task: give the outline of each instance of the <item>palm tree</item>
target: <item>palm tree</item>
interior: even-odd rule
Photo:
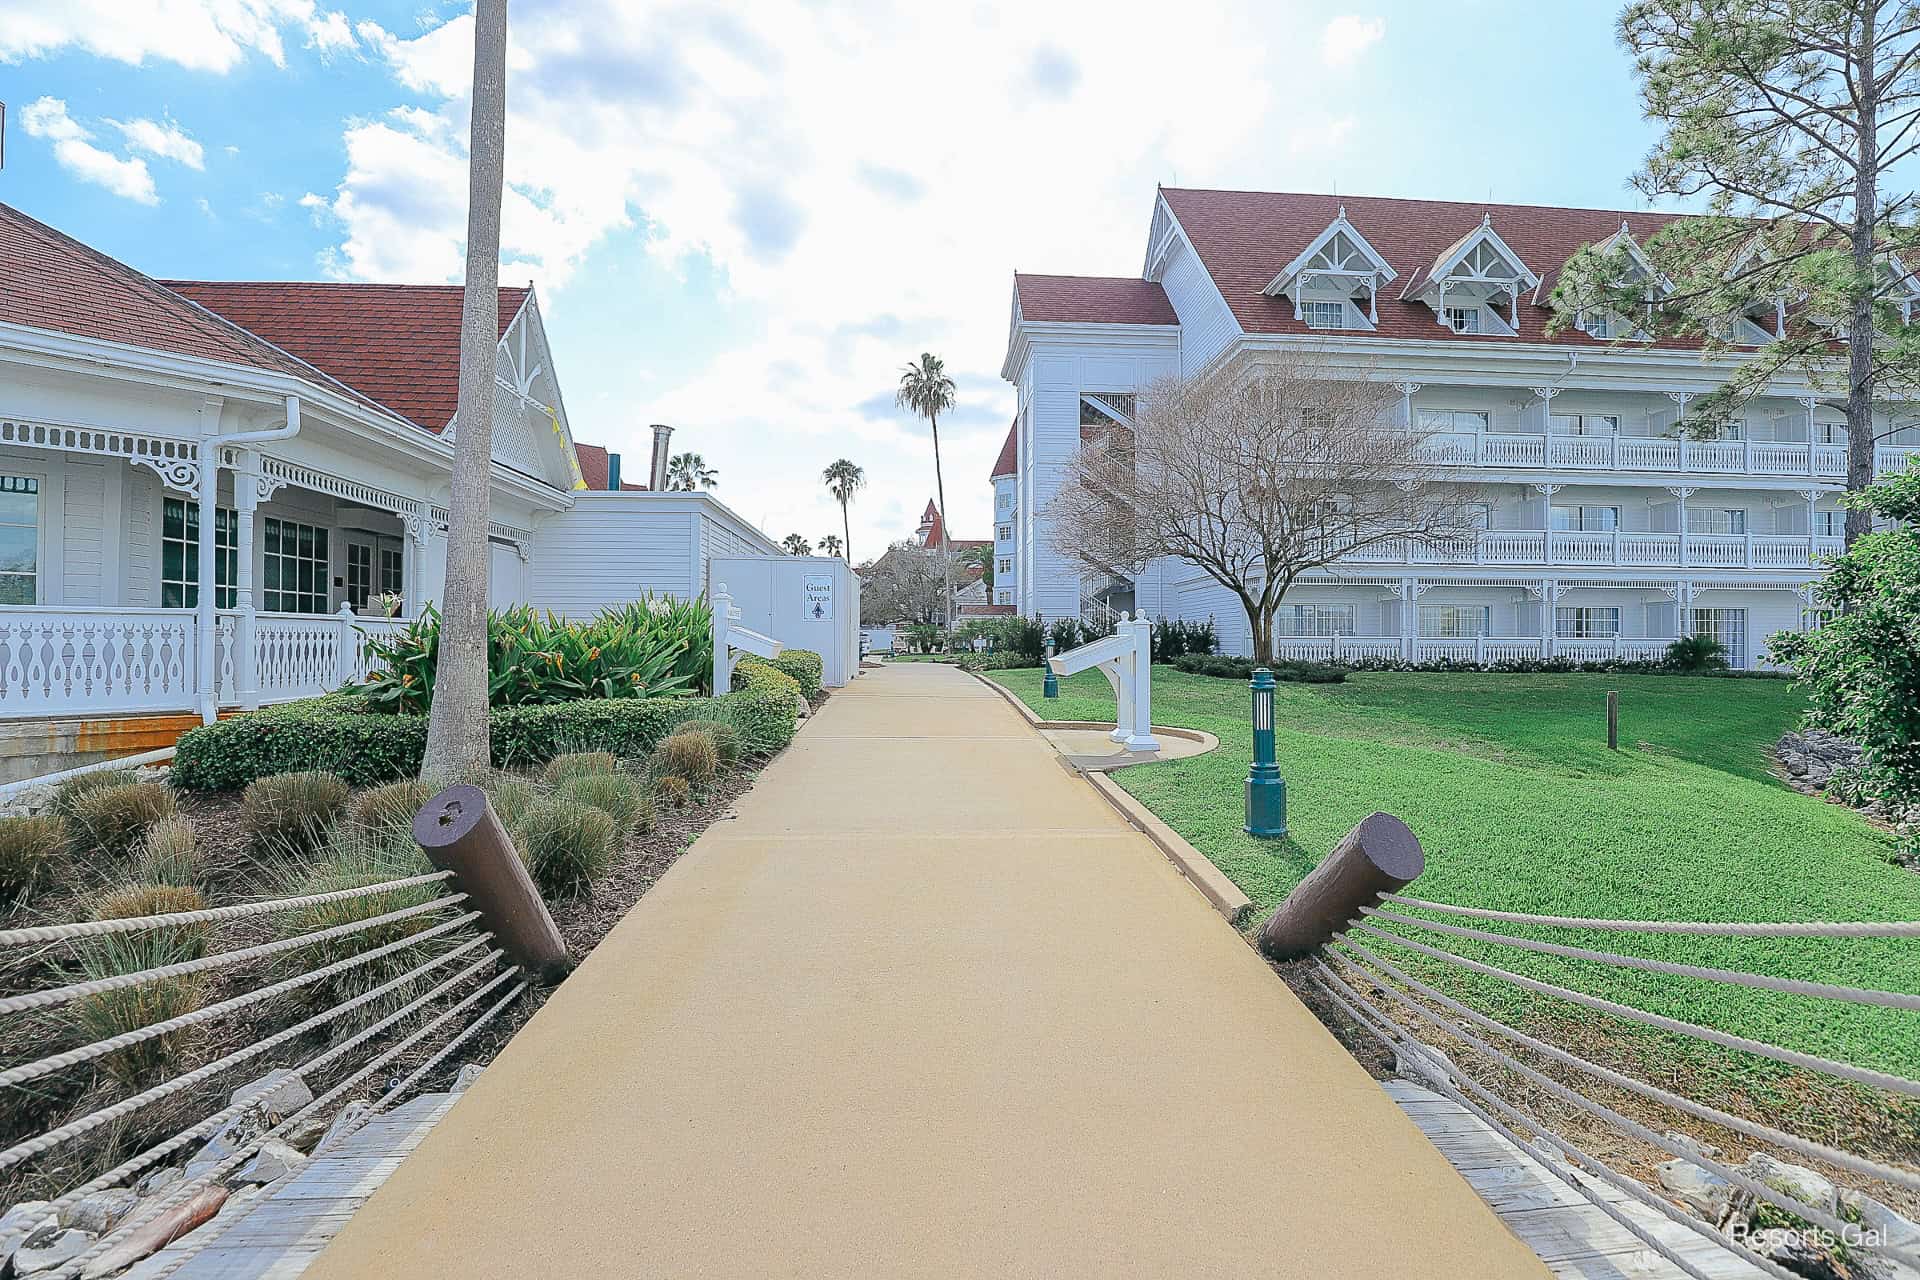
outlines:
[[[850,527],[847,508],[855,493],[865,486],[866,478],[863,468],[844,458],[835,461],[824,470],[822,478],[832,495],[841,505],[843,514],[843,544],[849,563],[851,558],[850,547]]]
[[[490,485],[496,367],[499,251],[504,159],[507,0],[476,0],[469,155],[469,209],[458,387],[456,450],[453,462],[440,643],[421,777],[434,785],[480,774],[489,765],[488,596]]]
[[[829,533],[819,540],[819,547],[821,554],[829,556],[841,556],[844,546],[841,536]]]
[[[943,361],[930,353],[923,353],[918,364],[907,364],[900,378],[895,399],[895,404],[929,420],[936,467],[936,495],[940,529],[946,623],[951,626],[952,612],[951,560],[948,554],[948,533],[944,510],[944,487],[939,445],[937,418],[939,413],[951,410],[955,404],[956,390],[953,380],[945,374]]]
[[[693,491],[699,489],[711,489],[717,485],[717,471],[707,466],[702,456],[696,453],[688,452],[673,456],[668,465],[669,489],[677,491]]]
[[[797,557],[811,555],[812,549],[808,541],[796,533],[791,533],[784,538],[781,544],[782,548],[790,554]]]

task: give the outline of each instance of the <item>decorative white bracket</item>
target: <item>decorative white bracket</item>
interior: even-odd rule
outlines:
[[[1051,658],[1050,667],[1057,676],[1069,676],[1096,666],[1113,686],[1116,699],[1116,727],[1108,737],[1135,752],[1156,752],[1160,745],[1151,730],[1151,622],[1144,619],[1130,621],[1123,612],[1113,634]]]
[[[717,583],[711,596],[713,648],[713,692],[716,697],[730,690],[736,653],[745,653],[767,659],[778,657],[784,647],[780,641],[738,625],[741,614],[733,605],[725,583]]]

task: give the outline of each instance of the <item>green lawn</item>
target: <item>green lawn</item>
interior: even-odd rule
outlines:
[[[1616,676],[1362,673],[1339,685],[1280,685],[1276,705],[1278,757],[1288,785],[1290,838],[1256,841],[1241,830],[1251,735],[1245,684],[1154,668],[1155,722],[1207,729],[1223,743],[1213,754],[1123,770],[1113,777],[1221,867],[1256,903],[1255,924],[1347,829],[1375,808],[1404,818],[1427,849],[1427,871],[1408,893],[1457,904],[1573,916],[1713,920],[1920,919],[1920,876],[1891,862],[1892,840],[1849,811],[1792,792],[1768,775],[1770,744],[1798,718],[1801,699],[1785,681]],[[1906,1075],[1920,1077],[1920,1015],[1621,970],[1409,930],[1425,942],[1656,1012]],[[1511,929],[1544,940],[1690,963],[1920,993],[1920,944],[1903,940],[1737,939]],[[1097,672],[1065,680],[1058,701],[1041,700],[1039,670],[992,672],[994,678],[1052,719],[1113,719],[1113,695]],[[1486,1007],[1539,1026],[1541,1019],[1608,1020],[1449,967],[1444,984]],[[1747,1089],[1772,1069],[1755,1059],[1648,1033],[1643,1051],[1694,1058],[1691,1066]],[[1620,690],[1622,750],[1605,750],[1605,690]]]

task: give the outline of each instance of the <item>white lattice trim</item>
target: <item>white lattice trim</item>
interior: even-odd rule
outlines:
[[[122,458],[133,464],[152,468],[171,489],[191,493],[197,490],[200,472],[198,441],[97,427],[46,423],[0,418],[0,444]]]
[[[488,527],[489,536],[519,546],[531,544],[533,536],[531,531],[490,520]],[[445,533],[451,515],[447,507],[432,504],[429,509],[429,518],[435,531]]]
[[[307,466],[291,463],[277,457],[263,456],[260,461],[260,471],[265,481],[275,481],[326,494],[362,505],[384,510],[404,516],[416,513],[420,505],[419,501],[363,482],[347,479]]]

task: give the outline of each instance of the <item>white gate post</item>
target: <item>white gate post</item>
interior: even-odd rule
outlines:
[[[1160,744],[1152,735],[1151,710],[1151,621],[1140,619],[1130,623],[1121,623],[1122,627],[1132,627],[1133,648],[1126,675],[1131,695],[1128,699],[1130,720],[1119,725],[1125,732],[1124,745],[1131,751],[1157,751]]]
[[[728,631],[731,613],[731,598],[724,583],[716,583],[711,596],[713,651],[713,696],[717,697],[730,690],[732,670],[729,655]]]

